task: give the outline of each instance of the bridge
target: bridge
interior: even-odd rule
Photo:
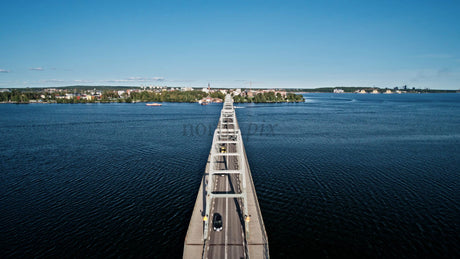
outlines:
[[[231,95],[226,95],[217,127],[214,133],[213,140],[205,171],[200,186],[184,244],[183,258],[269,258],[269,252],[268,241],[250,170],[243,143],[241,132],[237,120]]]

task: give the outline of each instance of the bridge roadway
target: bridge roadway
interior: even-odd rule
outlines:
[[[190,222],[184,244],[183,258],[269,258],[268,242],[249,167],[233,105],[231,97],[227,95],[218,125],[213,138],[213,143]],[[213,213],[218,213],[222,216],[223,226],[221,231],[213,230]]]
[[[236,198],[217,198],[213,200],[211,208],[210,220],[212,220],[212,215],[215,213],[222,215],[223,221],[223,227],[222,231],[218,231],[210,230],[209,250],[205,251],[205,258],[244,258],[245,256],[243,224],[244,225],[242,212],[241,211],[241,201]],[[215,177],[214,182],[215,184],[214,193],[241,193],[240,181],[238,174],[220,174]],[[236,157],[225,157],[223,156],[218,159],[219,170],[236,170],[237,161]],[[236,145],[227,145],[229,146],[227,150],[229,153],[236,152]],[[212,228],[212,224],[210,224],[210,228]]]

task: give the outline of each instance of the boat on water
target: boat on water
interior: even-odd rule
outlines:
[[[147,103],[146,106],[162,106],[162,104],[158,103]]]

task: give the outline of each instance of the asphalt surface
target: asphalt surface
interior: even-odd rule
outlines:
[[[210,219],[212,221],[214,213],[219,213],[222,217],[223,224],[222,231],[215,231],[213,228],[213,222],[209,223],[210,231],[210,237],[208,245],[207,258],[245,258],[243,222],[240,199],[234,198],[214,198],[212,203]],[[223,174],[214,176],[214,191],[219,193],[223,192],[230,193],[241,193],[240,179],[237,174]],[[220,156],[218,162],[219,170],[233,170],[238,168],[238,161],[236,156]],[[236,144],[225,144],[228,153],[236,152]]]
[[[206,169],[191,219],[184,246],[184,258],[190,259],[199,258],[248,258],[269,258],[268,243],[249,167],[242,143],[221,143],[225,141],[236,141],[242,136],[233,129],[239,130],[238,124],[235,117],[231,118],[231,105],[224,104],[218,127],[213,144]],[[245,203],[247,213],[252,219],[244,223],[242,209],[242,198],[224,198],[225,194],[241,194],[242,188],[239,177],[244,177],[234,172],[239,170],[245,168],[244,176],[246,181],[248,195]],[[222,230],[216,231],[213,227],[213,215],[218,212],[222,218]],[[205,191],[212,186],[212,194],[209,207],[206,204],[208,196]],[[238,165],[237,144],[242,146],[239,147],[242,165]],[[246,237],[244,229],[247,225],[251,234]],[[204,217],[204,210],[208,216],[208,221]],[[224,170],[231,170],[230,174]],[[207,230],[202,228],[208,226]]]

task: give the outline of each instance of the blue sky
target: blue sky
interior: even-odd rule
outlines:
[[[209,81],[213,87],[250,87],[308,88],[338,86],[392,87],[406,85],[410,87],[438,89],[460,89],[460,1],[235,1],[81,1],[3,1],[0,10],[0,87],[30,87],[76,85],[159,85],[205,87]]]

